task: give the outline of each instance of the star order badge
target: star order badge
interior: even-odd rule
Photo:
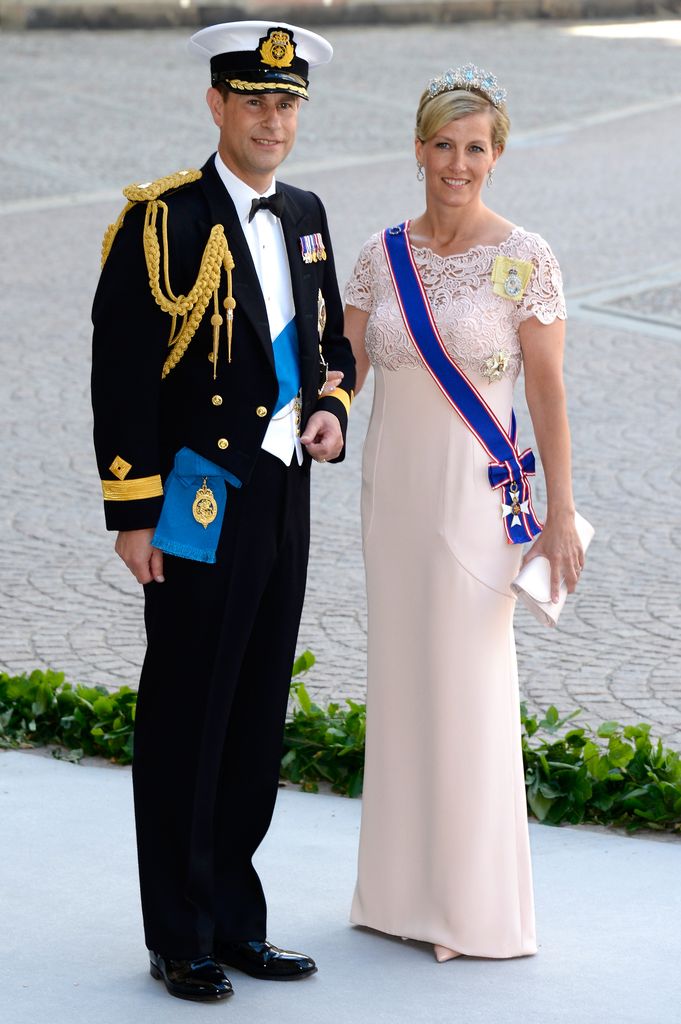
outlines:
[[[204,478],[202,486],[197,491],[192,507],[193,518],[206,529],[216,518],[218,509],[216,500],[211,489],[207,487],[207,478]]]
[[[318,291],[318,334],[321,341],[326,325],[327,316],[326,313],[326,306],[323,294],[320,288]]]
[[[500,350],[490,357],[481,365],[480,372],[482,376],[486,377],[490,384],[500,380],[506,371],[510,361],[510,355],[504,350]]]

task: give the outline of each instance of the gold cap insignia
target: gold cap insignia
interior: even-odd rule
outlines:
[[[273,28],[268,31],[268,36],[261,41],[260,54],[262,63],[278,68],[291,67],[295,54],[295,45],[292,41],[290,33],[280,28]]]

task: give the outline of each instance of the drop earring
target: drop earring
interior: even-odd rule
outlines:
[[[491,167],[488,173],[487,178],[487,188],[491,188],[493,183],[494,167]]]
[[[424,172],[423,165],[417,161],[417,174],[416,176],[418,181],[424,181]]]

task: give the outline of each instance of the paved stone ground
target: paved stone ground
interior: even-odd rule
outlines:
[[[433,72],[470,59],[493,68],[509,89],[515,141],[502,161],[489,200],[505,216],[549,238],[563,266],[571,312],[567,361],[578,507],[596,524],[597,534],[582,583],[555,632],[543,631],[520,609],[517,620],[522,690],[532,706],[584,707],[587,719],[651,720],[659,734],[681,746],[681,682],[679,648],[679,434],[681,218],[677,192],[681,154],[672,131],[681,103],[680,22],[611,26],[525,23],[329,31],[338,59],[317,75],[294,157],[284,177],[322,193],[329,209],[341,278],[346,280],[359,245],[371,232],[420,211],[421,199],[410,149],[413,113],[420,90]],[[90,439],[88,392],[89,307],[96,282],[100,234],[121,206],[120,187],[203,162],[213,146],[213,130],[202,104],[206,73],[182,53],[183,32],[4,34],[0,42],[2,200],[0,204],[0,258],[3,269],[0,401],[3,447],[0,517],[1,668],[15,672],[46,665],[62,669],[71,680],[135,685],[143,650],[140,592],[112,553],[113,536],[105,534]],[[368,387],[354,406],[346,464],[315,468],[312,569],[299,644],[319,657],[308,683],[319,698],[364,695],[365,612],[358,509],[362,442],[372,401]],[[530,432],[518,393],[523,437]]]

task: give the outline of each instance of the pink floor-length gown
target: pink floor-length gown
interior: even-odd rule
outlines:
[[[365,344],[375,372],[374,402],[363,458],[362,525],[368,596],[368,646],[367,745],[358,877],[350,918],[354,924],[443,946],[467,955],[504,958],[536,953],[535,922],[520,734],[518,680],[513,631],[514,600],[508,586],[518,570],[523,549],[507,544],[502,526],[499,494],[491,490],[487,477],[488,456],[436,387],[406,335],[378,234],[364,245],[346,292],[346,302],[370,313]],[[425,247],[412,250],[445,345],[505,426],[509,423],[514,384],[522,363],[517,326],[531,315],[546,323],[565,315],[559,267],[545,241],[516,227],[500,246],[477,246],[461,254],[442,258]],[[499,254],[532,262],[534,272],[520,302],[494,294],[491,267]],[[491,380],[488,360],[506,365],[496,380]]]

